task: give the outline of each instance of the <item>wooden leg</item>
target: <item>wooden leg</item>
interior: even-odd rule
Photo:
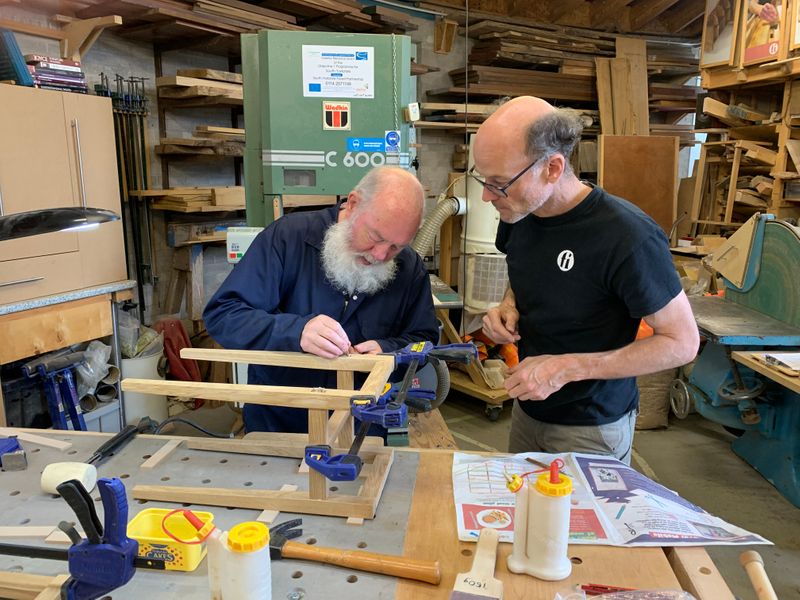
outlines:
[[[725,223],[731,223],[737,188],[737,183],[742,155],[742,148],[737,145],[734,151],[734,158],[731,170],[724,220]]]
[[[316,445],[329,444],[327,437],[327,431],[328,415],[327,410],[312,410],[308,410],[309,428],[309,445]],[[309,497],[313,499],[326,499],[328,490],[327,480],[324,475],[312,469],[309,469]]]

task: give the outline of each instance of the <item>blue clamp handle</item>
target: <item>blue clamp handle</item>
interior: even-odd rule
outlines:
[[[361,458],[356,455],[348,454],[343,454],[331,456],[331,447],[327,445],[314,445],[305,447],[305,459],[308,466],[318,472],[322,473],[328,480],[335,481],[354,481],[359,475],[363,465]]]
[[[72,546],[68,552],[69,571],[71,576],[62,589],[62,598],[69,600],[95,600],[124,585],[132,578],[136,570],[135,561],[138,551],[138,543],[126,535],[128,508],[124,485],[119,479],[102,478],[97,481],[105,514],[102,538],[98,544],[86,539]],[[97,522],[97,517],[93,506],[83,508],[90,513],[90,521]],[[74,480],[68,483],[80,484]]]

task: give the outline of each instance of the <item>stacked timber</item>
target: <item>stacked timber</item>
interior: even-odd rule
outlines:
[[[159,99],[178,102],[183,107],[226,104],[231,105],[243,105],[243,85],[239,74],[207,69],[192,69],[190,70],[180,70],[175,76],[164,76],[156,78],[156,83]]]
[[[463,87],[468,81],[470,94],[499,95],[517,96],[522,95],[533,95],[548,99],[583,101],[596,101],[597,95],[594,77],[583,75],[568,75],[551,72],[472,65],[466,69],[462,68],[453,70],[449,73],[456,88]]]

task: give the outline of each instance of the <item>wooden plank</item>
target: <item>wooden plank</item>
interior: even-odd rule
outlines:
[[[628,60],[629,66],[629,77],[628,81],[629,89],[632,131],[633,135],[649,135],[648,79],[647,68],[647,47],[644,39],[618,37],[616,43],[617,56]],[[648,2],[648,6],[657,2]],[[637,27],[633,27],[634,32],[639,29]]]
[[[263,510],[254,520],[262,522],[270,526],[276,521],[280,513],[278,510]],[[279,491],[284,492],[292,492],[298,489],[298,485],[288,484],[284,484]]]
[[[394,365],[394,357],[386,355],[353,354],[332,359],[323,358],[310,354],[303,353],[268,351],[254,351],[219,349],[185,348],[181,350],[181,358],[234,363],[235,362],[273,366],[287,366],[308,369],[369,372],[378,365]]]
[[[800,140],[788,139],[785,144],[785,146],[792,161],[794,165],[796,171],[800,171]]]
[[[595,61],[597,81],[598,101],[599,107],[601,131],[605,134],[617,134],[614,120],[613,99],[611,72],[611,59],[605,58],[596,58]]]
[[[242,74],[206,68],[200,68],[196,69],[178,69],[176,72],[177,76],[182,77],[219,81],[237,84],[243,84]]]
[[[144,462],[140,466],[141,469],[151,469],[156,467],[173,453],[183,442],[180,440],[170,440],[154,453]]]
[[[54,448],[63,452],[73,446],[72,442],[54,439],[30,433],[14,428],[2,427],[0,430],[0,435],[7,436],[16,436],[19,440],[47,447]]]
[[[17,572],[10,572],[0,571],[0,597],[12,599],[33,600],[58,600],[60,596],[60,589],[70,577],[69,575],[46,576]]]
[[[273,456],[299,458],[304,457],[304,449],[309,443],[308,434],[277,434],[273,432],[253,432],[248,434],[242,439],[221,439],[191,438],[184,441],[187,449],[265,456]],[[384,447],[382,438],[378,437],[368,436],[362,445],[362,456],[367,457],[386,452],[392,452],[391,448]],[[348,449],[334,447],[334,450],[346,451]]]
[[[668,233],[675,218],[678,184],[678,138],[657,136],[612,136],[600,135],[599,140],[599,184],[607,191],[634,203],[650,216]],[[641,177],[643,172],[649,175],[645,178]]]
[[[228,90],[232,92],[241,92],[243,85],[240,83],[232,83],[225,81],[212,81],[205,79],[175,75],[176,76],[163,76],[156,78],[156,87],[176,86],[181,87],[204,86],[211,86],[222,89]]]
[[[737,127],[751,125],[748,122],[731,116],[728,111],[728,105],[715,99],[710,97],[705,97],[703,103],[703,112],[716,118],[720,121],[732,127]]]
[[[178,503],[185,503],[262,510],[270,509],[285,512],[315,514],[328,516],[359,517],[370,519],[374,517],[374,508],[371,498],[343,495],[332,495],[325,500],[311,499],[306,491],[285,492],[274,490],[236,490],[221,488],[167,486],[151,485],[136,485],[131,492],[133,498]]]
[[[161,395],[169,395],[229,402],[243,402],[269,406],[280,406],[313,409],[349,409],[352,391],[322,390],[311,388],[241,384],[211,383],[183,381],[163,381],[127,378],[122,381],[122,390],[127,391],[140,392]]]
[[[630,62],[624,58],[615,58],[610,60],[611,70],[612,96],[612,107],[614,115],[614,121],[615,135],[633,135],[635,126],[631,98],[630,67]]]
[[[245,136],[245,129],[241,128],[236,128],[213,126],[203,125],[199,125],[195,127],[195,134],[226,134],[240,136]]]
[[[440,409],[435,409],[425,413],[418,413],[410,414],[408,426],[409,432],[409,446],[416,448],[433,448],[458,449],[457,445],[453,436],[441,414]]]
[[[728,223],[732,222],[732,216],[735,203],[736,191],[736,184],[739,174],[739,169],[741,164],[742,154],[742,148],[737,145],[734,151],[734,158],[730,173],[729,186],[724,221]]]
[[[0,317],[0,340],[4,340],[0,347],[0,364],[4,364],[25,358],[34,356],[89,340],[112,335],[112,323],[110,305],[110,293],[102,295],[8,314]]]
[[[328,420],[328,410],[308,410],[308,416],[309,444],[314,446],[323,445],[330,445],[330,441],[327,436],[328,434],[327,424]],[[328,498],[328,487],[327,478],[321,473],[315,470],[309,470],[309,488],[308,493],[309,497],[313,499],[324,500]]]
[[[699,600],[734,600],[734,596],[704,548],[698,547],[676,547],[665,549],[666,556],[676,575],[682,589],[689,592]]]

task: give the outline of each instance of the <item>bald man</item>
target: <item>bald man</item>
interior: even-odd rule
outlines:
[[[203,317],[209,334],[224,348],[305,352],[330,358],[349,353],[388,353],[416,341],[438,342],[438,329],[434,313],[429,279],[417,253],[407,247],[419,229],[423,207],[423,191],[419,182],[410,172],[394,167],[381,167],[370,171],[340,205],[319,211],[294,213],[281,218],[262,231],[207,305]],[[243,413],[246,431],[307,432],[307,410],[246,404]],[[250,365],[247,379],[251,384],[336,388],[336,372]]]
[[[521,364],[510,370],[504,385],[514,402],[509,446],[511,452],[539,451],[552,453],[573,451],[612,455],[629,464],[639,397],[635,377],[688,363],[696,356],[699,340],[696,324],[672,262],[666,235],[652,219],[630,203],[577,179],[568,160],[581,135],[582,123],[572,111],[557,109],[537,97],[519,97],[505,104],[483,123],[475,138],[472,176],[483,185],[483,200],[492,203],[501,216],[495,246],[508,257],[509,287],[500,306],[490,309],[483,320],[483,331],[497,343],[519,343]],[[654,328],[652,337],[635,341],[641,319]]]

